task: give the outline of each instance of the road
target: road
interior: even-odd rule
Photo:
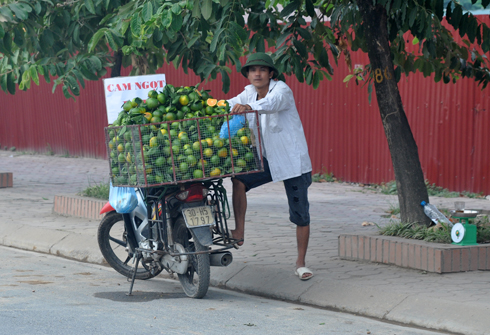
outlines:
[[[4,247],[0,247],[2,258],[0,277],[0,334],[120,334],[124,333],[179,334],[266,334],[369,334],[426,335],[439,333],[393,325],[366,318],[268,299],[212,288],[203,300],[194,300],[186,297],[177,281],[159,278],[136,282],[133,296],[126,296],[129,285],[125,278],[105,266],[77,262],[54,256]]]

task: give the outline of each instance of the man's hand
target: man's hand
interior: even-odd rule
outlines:
[[[240,104],[235,104],[232,109],[231,112],[234,113],[242,112],[252,110],[252,109],[248,104],[244,105]]]

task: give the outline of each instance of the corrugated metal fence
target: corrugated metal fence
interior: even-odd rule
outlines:
[[[451,190],[490,193],[490,140],[489,123],[490,102],[489,87],[483,91],[471,80],[461,80],[456,84],[433,83],[433,79],[417,74],[401,80],[399,87],[406,112],[419,149],[420,157],[426,180]],[[348,87],[343,82],[344,77],[349,73],[341,57],[332,82],[324,81],[316,91],[305,84],[298,83],[295,78],[287,78],[287,82],[293,90],[308,141],[314,172],[328,172],[345,181],[368,183],[386,182],[394,179],[389,152],[374,94],[372,104],[368,103],[367,89],[350,83]],[[60,87],[55,93],[51,93],[51,84],[44,83],[25,92],[19,91],[13,96],[0,92],[0,144],[2,148],[16,147],[18,151],[22,150],[102,158],[106,157],[103,130],[107,123],[102,83],[101,79],[97,82],[89,82],[76,101],[64,99]],[[232,84],[229,94],[222,94],[220,78],[204,86],[217,98],[230,98],[241,92],[248,81],[238,73],[232,74]],[[196,75],[187,75],[171,66],[166,66],[159,71],[166,74],[167,82],[177,86],[194,85],[200,81]],[[368,64],[367,55],[358,53],[352,55],[353,64]],[[489,24],[488,16],[482,16],[482,20]]]

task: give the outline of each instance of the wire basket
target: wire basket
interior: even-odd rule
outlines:
[[[109,159],[111,180],[114,186],[131,187],[153,187],[199,180],[229,177],[242,174],[254,173],[263,171],[263,162],[258,113],[254,111],[234,114],[218,115],[157,123],[131,125],[105,128],[105,138]],[[246,120],[244,126],[235,132],[228,130],[227,138],[220,138],[219,133],[223,124],[227,122],[229,130],[233,116],[243,114]]]

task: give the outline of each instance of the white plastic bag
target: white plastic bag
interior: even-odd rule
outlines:
[[[129,213],[133,211],[136,207],[138,203],[137,195],[133,187],[113,187],[111,182],[110,184],[110,188],[109,201],[111,205],[116,211],[118,213]]]

